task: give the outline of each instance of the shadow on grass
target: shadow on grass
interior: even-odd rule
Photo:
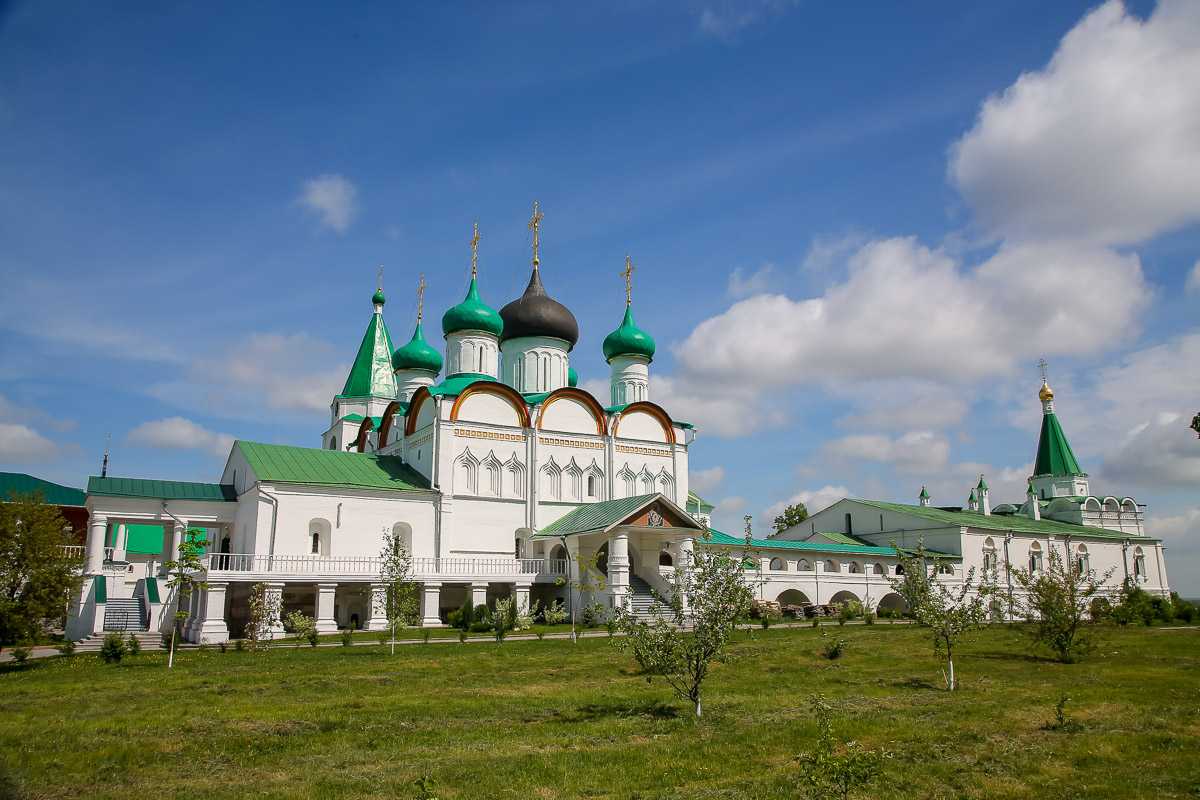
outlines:
[[[925,690],[942,691],[945,687],[932,683],[926,679],[915,677],[910,677],[891,681],[890,685],[897,688]]]
[[[611,702],[587,704],[577,708],[575,714],[567,717],[567,720],[581,722],[613,717],[618,718],[647,717],[653,719],[676,719],[679,715],[679,709],[659,701],[648,701],[644,702]]]
[[[969,652],[962,655],[962,659],[977,659],[1011,661],[1044,664],[1055,664],[1060,663],[1054,658],[1038,654],[1024,653],[1015,653],[996,651],[986,651],[982,652]]]

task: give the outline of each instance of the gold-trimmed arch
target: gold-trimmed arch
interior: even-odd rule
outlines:
[[[479,381],[468,386],[457,396],[451,408],[450,421],[457,421],[460,409],[465,399],[476,393],[488,393],[495,394],[507,400],[517,413],[523,428],[528,428],[532,426],[528,408],[522,395],[506,384],[490,381]]]
[[[381,450],[387,443],[387,438],[390,434],[393,426],[393,416],[400,410],[403,405],[402,401],[393,400],[386,406],[381,419],[379,438],[379,446]]]
[[[357,452],[361,453],[365,452],[365,448],[369,433],[374,429],[374,422],[371,416],[366,416],[360,424],[357,436],[355,442],[355,447]]]
[[[606,431],[606,413],[598,401],[587,391],[574,387],[562,387],[550,392],[540,405],[536,422],[536,427],[542,430],[542,422],[546,409],[554,402],[559,399],[570,398],[582,401],[592,414],[597,426],[597,435],[603,436]]]
[[[421,386],[414,393],[409,403],[408,410],[405,420],[404,432],[405,436],[412,435],[415,431],[416,423],[420,409],[424,402],[428,401],[433,402],[433,397],[426,386]]]
[[[613,424],[613,437],[619,436],[619,425],[624,416],[632,411],[641,411],[647,413],[656,419],[663,428],[668,443],[675,444],[676,440],[673,424],[669,415],[662,407],[650,401],[637,401],[626,406],[617,416]]]

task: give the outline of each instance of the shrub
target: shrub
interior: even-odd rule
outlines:
[[[234,647],[235,651],[241,652],[246,650],[246,641],[243,639],[237,639],[234,643]]]
[[[62,655],[66,656],[70,656],[74,654],[76,647],[75,642],[70,640],[64,640],[57,648]]]
[[[538,639],[539,640],[543,640],[545,635],[545,631],[541,630],[536,630],[535,634]]]
[[[820,626],[820,622],[818,618],[814,617],[812,620],[811,627],[815,629],[819,627]]]
[[[618,628],[618,622],[615,616],[609,616],[605,622],[604,625],[607,631],[609,637],[613,637]]]
[[[348,628],[341,632],[341,644],[346,647],[352,646],[353,642],[353,630]]]
[[[450,628],[463,628],[463,608],[453,609],[447,613],[447,623]]]
[[[548,625],[556,625],[561,624],[567,621],[569,616],[564,603],[560,600],[555,600],[551,605],[545,608],[542,615],[544,622]]]
[[[1098,622],[1111,621],[1113,612],[1113,604],[1105,597],[1097,597],[1092,599],[1089,605],[1089,616],[1092,622]]]
[[[11,648],[10,652],[13,659],[18,665],[24,665],[30,656],[31,654],[31,650],[28,646],[19,645]]]
[[[320,638],[319,634],[314,625],[314,626],[305,631],[304,635],[311,647],[316,648]]]
[[[418,793],[415,796],[415,800],[438,800],[436,793],[436,782],[428,772],[422,777],[412,782]]]
[[[864,623],[867,625],[874,625],[876,616],[874,613],[868,612],[864,615]]]
[[[119,663],[126,654],[125,642],[120,634],[115,632],[107,634],[104,638],[100,651],[100,655],[105,663]]]
[[[387,646],[389,643],[391,638],[389,632],[383,631],[378,634],[377,639],[381,646]]]
[[[517,608],[515,621],[514,630],[527,630],[533,627],[535,619],[541,614],[540,602],[534,599],[526,608]]]
[[[857,601],[852,600],[841,604],[838,610],[838,621],[839,625],[843,625],[848,621],[855,619],[862,614],[862,605]]]
[[[833,660],[839,659],[843,654],[847,645],[846,640],[839,637],[830,637],[826,634],[822,632],[822,648],[821,653],[826,659]]]
[[[467,639],[467,632],[464,630],[460,630],[459,635],[459,639],[460,643],[464,643]]]
[[[1176,620],[1190,624],[1196,621],[1200,614],[1200,610],[1192,603],[1179,597],[1178,593],[1172,591],[1171,598],[1173,609],[1173,615]]]
[[[599,603],[593,603],[583,607],[581,614],[581,621],[585,628],[595,628],[603,622],[606,616],[605,609],[603,605]]]
[[[130,635],[127,640],[126,645],[126,650],[129,655],[139,655],[141,648],[140,642],[134,635]]]
[[[429,644],[432,632],[432,629],[428,628],[422,629],[422,639],[424,644]]]
[[[862,789],[877,779],[881,773],[883,760],[889,755],[881,750],[867,750],[855,741],[840,743],[833,736],[833,709],[822,696],[813,698],[819,730],[818,742],[815,751],[803,753],[798,757],[800,782],[805,796],[846,798],[860,794]]]

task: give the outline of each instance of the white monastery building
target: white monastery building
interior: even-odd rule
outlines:
[[[376,290],[365,335],[317,449],[237,441],[216,484],[96,476],[88,479],[85,581],[68,619],[68,636],[77,640],[110,630],[169,630],[176,609],[163,570],[186,536],[204,542],[202,589],[190,596],[183,636],[194,642],[218,642],[242,635],[251,587],[260,582],[280,598],[283,612],[299,609],[315,618],[320,631],[385,628],[380,552],[386,537],[398,537],[413,556],[414,580],[420,584],[421,625],[442,625],[450,609],[514,594],[519,604],[567,597],[563,581],[579,558],[595,558],[606,577],[603,588],[582,600],[637,609],[649,604],[652,588],[666,592],[676,568],[689,562],[695,547],[728,547],[747,556],[747,578],[764,599],[825,605],[855,599],[870,607],[901,608],[902,602],[890,587],[900,549],[924,545],[945,556],[943,580],[961,580],[969,569],[994,570],[1003,583],[1010,568],[1042,568],[1050,549],[1068,548],[1071,560],[1101,572],[1114,567],[1116,587],[1126,578],[1153,592],[1168,592],[1161,542],[1143,533],[1144,508],[1128,497],[1094,497],[1057,420],[1049,386],[1040,389],[1044,415],[1035,469],[1023,502],[993,504],[982,476],[966,507],[934,507],[924,489],[916,506],[846,498],[770,539],[743,540],[708,528],[712,507],[688,489],[688,455],[697,431],[652,401],[650,369],[656,344],[634,321],[628,288],[633,266],[627,260],[625,317],[602,345],[611,372],[610,395],[602,400],[577,387],[571,361],[579,333],[576,319],[543,285],[538,252],[541,215],[534,204],[532,270],[526,292],[497,312],[482,300],[476,282],[478,233],[472,239],[471,275],[465,299],[442,315],[443,351],[427,343],[420,304],[410,341],[396,349],[384,321],[385,294]]]

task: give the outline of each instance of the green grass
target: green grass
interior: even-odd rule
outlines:
[[[818,656],[820,631],[798,628],[739,633],[726,661],[715,668],[706,687],[706,718],[697,724],[660,681],[649,684],[609,639],[405,646],[393,658],[381,647],[275,649],[265,654],[185,650],[169,673],[161,653],[148,653],[111,667],[90,656],[50,659],[22,668],[0,668],[0,796],[45,797],[414,797],[411,781],[428,771],[437,779],[441,798],[792,798],[795,755],[816,740],[809,696],[821,692],[839,709],[838,734],[892,752],[871,797],[988,798],[1196,798],[1200,782],[1200,630],[1106,629],[1098,652],[1080,664],[1063,665],[1030,655],[1020,633],[999,627],[973,636],[956,663],[963,688],[954,695],[940,690],[940,670],[925,632],[906,626],[824,628],[850,642],[843,659],[832,663]],[[1046,730],[1063,692],[1078,730]]]

